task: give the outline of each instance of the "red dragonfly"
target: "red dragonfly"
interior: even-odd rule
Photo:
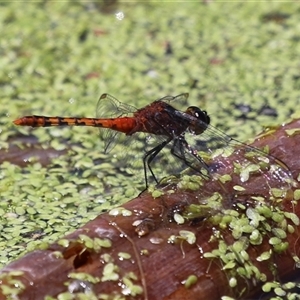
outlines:
[[[105,144],[104,149],[106,153],[112,150],[118,142],[130,148],[140,139],[143,143],[139,150],[143,155],[143,164],[146,187],[148,187],[148,178],[147,169],[151,174],[153,179],[158,183],[153,167],[155,161],[159,161],[163,169],[180,171],[187,166],[204,177],[208,178],[215,167],[209,166],[204,160],[199,153],[204,152],[213,152],[217,147],[230,152],[234,148],[239,157],[236,162],[243,165],[246,161],[248,165],[256,161],[263,162],[264,168],[267,178],[274,178],[277,183],[285,185],[286,179],[291,177],[288,167],[278,159],[258,149],[239,142],[210,125],[210,118],[206,111],[194,106],[190,106],[184,111],[177,110],[170,104],[177,101],[188,101],[188,92],[177,96],[167,96],[157,100],[142,108],[138,109],[120,102],[109,94],[103,94],[98,101],[97,110],[97,118],[56,117],[36,116],[25,116],[14,121],[16,125],[37,127],[60,126],[86,126],[101,127],[100,135]],[[179,160],[182,166],[177,168]],[[250,158],[247,158],[247,153],[251,153]],[[173,155],[166,154],[165,150]]]

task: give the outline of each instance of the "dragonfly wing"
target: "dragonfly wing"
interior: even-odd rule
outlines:
[[[104,151],[105,153],[109,153],[116,145],[118,143],[119,143],[122,137],[122,135],[124,136],[125,134],[120,132],[105,128],[100,128],[99,130],[99,134],[101,139],[104,143]]]
[[[176,96],[166,96],[155,101],[163,101],[169,104],[174,101],[180,105],[178,106],[182,106],[182,107],[187,105],[187,100],[189,96],[189,94],[187,93],[183,93]]]
[[[209,170],[212,174],[217,170],[224,168],[231,168],[231,174],[239,176],[241,184],[248,181],[251,178],[260,176],[265,179],[261,185],[266,189],[270,189],[270,187],[283,188],[289,187],[292,177],[288,167],[283,162],[271,155],[259,149],[240,142],[227,135],[213,126],[209,125],[205,131],[201,134],[196,135],[192,132],[185,131],[184,136],[187,147],[183,151],[190,165],[195,169],[203,167],[201,160],[205,161],[207,166],[209,166]]]
[[[102,119],[106,119],[122,117],[129,116],[133,114],[136,110],[136,108],[132,106],[122,103],[112,96],[108,94],[102,94],[98,102],[96,110],[96,118]],[[104,151],[107,153],[111,151],[115,146],[117,142],[125,142],[128,138],[128,136],[125,140],[126,134],[107,128],[100,128],[100,137],[104,142]]]
[[[102,94],[99,99],[97,104],[96,115],[97,118],[114,118],[128,116],[134,113],[137,109],[134,107],[130,105],[123,103],[122,103],[112,96],[108,94]]]
[[[113,150],[110,153],[111,157],[116,160],[117,167],[123,172],[134,175],[136,179],[144,181],[144,170],[143,159],[148,151],[149,151],[164,141],[161,137],[155,136],[151,136],[145,133],[136,133],[130,136],[126,136],[125,134],[118,136],[119,139],[116,145],[109,150]],[[160,160],[157,164],[153,164],[153,170],[157,179],[161,179],[162,171],[163,170],[156,168],[162,165],[164,161]],[[154,181],[148,169],[146,167],[147,181],[149,183]]]

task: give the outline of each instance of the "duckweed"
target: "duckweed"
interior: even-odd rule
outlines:
[[[182,282],[184,284],[185,288],[189,288],[195,284],[196,284],[198,279],[196,275],[191,275],[189,276],[188,277],[188,278]]]

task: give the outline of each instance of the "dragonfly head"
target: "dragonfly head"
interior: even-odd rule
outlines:
[[[199,108],[194,106],[190,106],[186,111],[186,113],[192,116],[198,120],[196,120],[192,121],[189,126],[189,129],[193,134],[198,135],[204,132],[207,128],[210,123],[210,118],[206,111],[202,110]]]

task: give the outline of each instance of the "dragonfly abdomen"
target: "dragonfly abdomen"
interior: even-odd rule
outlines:
[[[14,124],[23,126],[40,127],[61,126],[96,126],[95,123],[92,118],[80,118],[58,117],[52,117],[38,116],[35,115],[31,116],[25,116],[14,121]]]
[[[35,115],[31,116],[25,116],[14,121],[14,124],[24,126],[39,127],[62,126],[89,126],[107,128],[121,132],[128,133],[132,132],[135,127],[136,127],[136,123],[135,119],[128,117],[107,119],[87,118],[62,117],[54,117],[38,116]]]

